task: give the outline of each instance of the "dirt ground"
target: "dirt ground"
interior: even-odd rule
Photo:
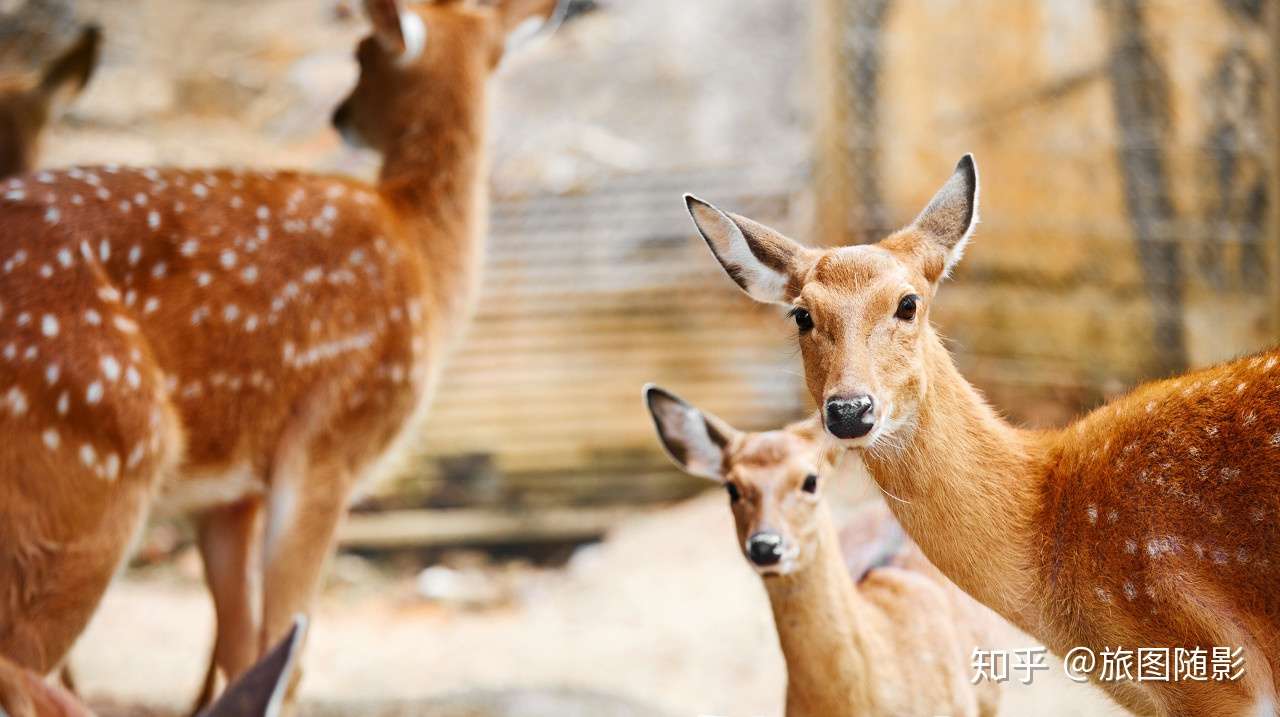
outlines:
[[[419,598],[412,573],[387,574],[349,556],[338,559],[316,614],[301,687],[307,714],[560,715],[780,715],[786,675],[764,591],[735,548],[731,518],[718,491],[669,508],[643,512],[617,526],[603,543],[580,548],[563,569],[511,568],[499,571],[510,596],[495,607],[478,610],[438,604]],[[85,692],[96,701],[167,708],[181,707],[195,694],[212,634],[212,612],[193,560],[184,557],[175,565],[128,573],[111,589],[99,614],[73,654],[72,663]],[[1010,686],[1005,714],[1074,715],[1117,714],[1093,688],[1068,682],[1057,665],[1030,687]],[[1002,647],[1026,647],[1035,642],[1013,633]]]

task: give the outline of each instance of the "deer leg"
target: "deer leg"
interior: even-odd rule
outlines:
[[[252,665],[258,656],[259,607],[257,591],[260,573],[256,562],[262,500],[256,497],[238,503],[213,509],[200,518],[198,540],[207,582],[214,602],[216,621],[216,638],[203,688],[192,713],[198,712],[216,697],[219,671],[227,683],[235,679]]]
[[[272,482],[268,504],[266,537],[264,545],[263,621],[259,645],[264,651],[288,632],[295,614],[309,612],[319,584],[325,562],[332,551],[335,533],[346,508],[347,484],[343,471],[320,469],[301,474],[280,475]],[[301,675],[300,667],[295,673],[289,693],[291,703]]]

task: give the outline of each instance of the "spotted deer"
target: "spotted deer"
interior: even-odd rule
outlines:
[[[0,182],[0,431],[9,438],[0,444],[0,592],[0,653],[41,674],[56,666],[89,618],[152,504],[198,516],[198,541],[218,620],[214,652],[202,704],[215,692],[215,671],[234,679],[287,629],[291,614],[306,612],[347,502],[359,480],[415,436],[449,348],[469,317],[479,278],[486,213],[485,86],[512,35],[555,13],[555,0],[455,1],[402,7],[390,0],[368,0],[374,33],[358,45],[359,81],[333,118],[342,133],[379,151],[385,157],[377,183],[297,172],[100,167],[41,172]]]
[[[97,63],[101,33],[97,26],[84,27],[76,42],[50,64],[38,78],[16,73],[0,74],[0,179],[32,170],[36,164],[41,136],[47,124],[60,115],[89,82]]]
[[[200,713],[197,717],[276,717],[280,712],[306,628],[307,620],[299,615],[289,632],[268,654],[231,684],[216,702]],[[93,717],[93,713],[71,693],[59,686],[50,684],[34,671],[20,667],[0,656],[0,713],[15,717]]]
[[[861,457],[906,530],[934,564],[966,591],[1062,655],[1076,646],[1092,648],[1243,649],[1245,670],[1235,680],[1106,681],[1101,684],[1121,705],[1143,714],[1253,715],[1275,713],[1280,649],[1280,351],[1273,350],[1140,387],[1059,430],[1024,430],[1005,422],[961,376],[928,317],[941,282],[960,259],[978,223],[979,174],[968,155],[911,225],[874,244],[828,249],[807,248],[768,228],[689,196],[686,204],[706,243],[732,279],[755,300],[786,305],[796,326],[808,390],[820,407],[825,431]]]
[[[859,715],[993,715],[1001,697],[995,682],[971,683],[969,668],[974,648],[989,644],[994,617],[943,577],[904,536],[901,529],[882,505],[867,508],[843,531],[838,534],[823,496],[824,486],[844,449],[825,440],[817,417],[770,432],[743,432],[652,384],[645,389],[645,400],[664,450],[682,470],[726,487],[741,551],[763,580],[787,668],[786,713],[789,717]]]

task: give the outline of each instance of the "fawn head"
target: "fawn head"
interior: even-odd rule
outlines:
[[[475,93],[484,92],[484,83],[507,51],[562,18],[565,9],[555,0],[440,0],[405,7],[399,0],[365,0],[365,7],[373,26],[373,33],[360,42],[355,53],[360,72],[356,87],[335,111],[332,120],[335,127],[350,144],[384,151],[395,138],[416,127],[424,107],[434,107],[448,102],[445,88]],[[457,108],[439,107],[440,112]]]
[[[803,567],[813,555],[817,529],[814,517],[823,489],[823,476],[830,474],[840,448],[827,442],[815,418],[779,430],[755,433],[738,431],[714,415],[705,413],[659,387],[650,385],[645,388],[645,399],[663,447],[674,462],[687,473],[723,484],[728,492],[741,550],[757,572],[765,576],[790,574]]]
[[[912,427],[928,384],[924,362],[925,342],[933,336],[927,315],[939,285],[960,258],[978,220],[978,175],[971,155],[963,157],[954,172],[911,225],[874,244],[827,249],[810,249],[752,220],[722,210],[686,194],[687,209],[715,257],[737,285],[758,301],[786,305],[797,327],[808,390],[819,406],[825,430],[849,447],[868,448],[885,439],[894,440]]]
[[[101,32],[96,26],[87,26],[73,45],[49,65],[34,83],[28,78],[0,78],[0,178],[32,170],[35,164],[40,135],[48,122],[60,114],[88,83],[97,62]]]

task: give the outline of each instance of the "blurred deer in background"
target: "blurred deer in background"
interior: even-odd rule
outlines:
[[[786,713],[788,717],[858,715],[993,715],[1001,699],[996,683],[971,684],[969,667],[974,648],[991,644],[989,629],[996,618],[944,578],[911,544],[886,509],[865,510],[850,530],[847,554],[822,495],[825,482],[844,446],[829,445],[816,418],[773,431],[758,433],[741,432],[652,385],[644,391],[660,440],[669,455],[685,472],[721,483],[727,488],[742,553],[762,577],[787,667]]]
[[[826,431],[861,456],[904,527],[933,563],[970,594],[1061,654],[1082,645],[1097,653],[1107,647],[1242,648],[1244,672],[1232,680],[1103,681],[1099,684],[1126,708],[1148,715],[1274,715],[1280,654],[1280,384],[1280,353],[1275,350],[1167,380],[1146,384],[1061,430],[1025,431],[1005,423],[960,374],[927,317],[940,284],[959,260],[977,224],[979,181],[974,161],[967,155],[913,224],[876,244],[824,250],[806,248],[762,225],[687,196],[688,209],[710,248],[732,279],[756,300],[787,305],[797,326],[808,389],[820,406]]]
[[[49,65],[37,80],[25,75],[0,74],[0,179],[29,171],[35,167],[41,135],[47,124],[56,119],[89,82],[97,62],[101,35],[97,26],[87,26],[73,45]]]
[[[308,610],[345,507],[358,482],[418,431],[445,356],[468,320],[479,281],[486,212],[486,85],[511,39],[555,14],[555,0],[432,3],[403,8],[391,0],[368,1],[375,33],[359,44],[360,81],[333,118],[343,135],[379,150],[385,158],[378,183],[294,172],[98,167],[42,172],[0,183],[0,427],[0,503],[7,513],[0,523],[0,654],[42,674],[56,666],[82,630],[141,527],[155,490],[164,508],[198,515],[198,540],[215,606],[218,635],[201,705],[215,694],[217,673],[233,680],[287,629],[291,615]]]
[[[306,619],[298,615],[292,629],[267,655],[230,685],[221,697],[197,717],[274,717],[279,714],[296,664],[296,660],[306,629]],[[66,690],[48,683],[33,671],[19,667],[0,656],[0,708],[0,712],[13,717],[92,717],[93,713]]]

